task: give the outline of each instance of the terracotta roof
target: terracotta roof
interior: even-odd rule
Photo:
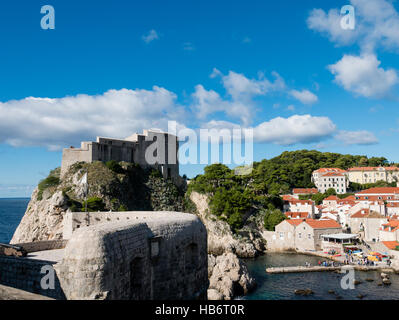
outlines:
[[[320,220],[310,219],[306,219],[304,222],[314,229],[323,229],[340,228],[341,230],[341,225],[334,220],[330,219]]]
[[[296,226],[303,222],[305,220],[299,219],[285,219],[287,220],[283,220],[291,224],[292,225]]]
[[[293,190],[293,194],[314,194],[318,193],[318,190],[315,188],[294,188]]]
[[[299,204],[297,203],[303,204],[307,204],[312,205],[314,202],[311,200],[301,200],[294,198],[290,198],[292,199],[284,199],[284,201],[289,202],[291,204]]]
[[[309,215],[309,213],[307,212],[286,212],[285,215],[290,218],[293,219],[306,219]]]
[[[388,202],[386,205],[386,207],[395,208],[399,207],[399,202]]]
[[[336,172],[345,173],[346,171],[342,169],[338,168],[320,168],[320,169],[313,171],[316,172],[321,173],[332,172]]]
[[[367,194],[395,194],[399,193],[399,187],[376,187],[378,188],[373,188],[367,189],[357,193],[356,195],[358,194],[362,195]]]
[[[392,250],[397,249],[395,248],[399,246],[399,242],[395,241],[384,241],[382,242],[388,249]]]
[[[323,200],[324,201],[325,200],[330,201],[334,201],[335,200],[336,201],[341,200],[337,197],[338,196],[332,195],[328,197]]]
[[[393,221],[389,221],[386,225],[385,223],[382,227],[382,230],[386,231],[393,232],[397,230],[399,230],[399,220],[391,220]],[[391,228],[391,230],[390,230],[387,228]],[[386,230],[387,229],[389,230]]]
[[[345,175],[343,173],[335,172],[328,172],[326,173],[322,173],[323,178],[325,176],[339,176],[341,177]]]
[[[377,212],[371,210],[367,208],[363,209],[361,209],[355,213],[351,215],[351,218],[385,218],[385,217]]]
[[[382,168],[386,171],[392,171],[399,170],[399,168],[395,167],[354,167],[347,170],[350,171],[376,171],[381,168]]]

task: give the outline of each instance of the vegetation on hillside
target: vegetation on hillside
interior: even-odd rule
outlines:
[[[260,214],[264,216],[264,225],[267,230],[273,230],[275,225],[285,219],[280,210],[282,206],[282,201],[279,195],[291,193],[292,188],[310,188],[315,186],[311,180],[312,172],[323,167],[334,167],[344,169],[357,166],[385,166],[390,165],[386,158],[380,157],[369,158],[365,156],[344,155],[336,153],[322,152],[311,150],[302,150],[298,151],[285,152],[274,158],[254,163],[252,172],[243,176],[235,175],[233,170],[222,164],[215,164],[205,167],[204,174],[196,176],[189,184],[188,193],[194,191],[210,195],[210,209],[218,218],[229,223],[233,230],[241,228],[250,214]],[[318,205],[327,197],[335,193],[334,188],[323,194],[309,195],[301,198],[306,199],[312,198]],[[346,198],[349,194],[338,196]]]

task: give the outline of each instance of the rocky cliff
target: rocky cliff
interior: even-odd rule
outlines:
[[[208,293],[208,299],[213,300],[229,300],[237,296],[244,295],[256,286],[255,281],[250,275],[245,264],[240,258],[252,258],[265,251],[265,244],[263,239],[255,228],[244,230],[241,235],[233,234],[229,225],[225,222],[218,219],[210,213],[208,196],[193,191],[190,195],[190,200],[195,204],[198,215],[206,227],[208,234],[208,274],[210,282]]]
[[[48,177],[42,181],[34,191],[25,214],[13,236],[11,243],[17,243],[58,239],[62,238],[62,225],[63,217],[67,211],[81,211],[85,206],[85,199],[83,186],[78,183],[87,171],[89,185],[87,206],[90,211],[125,211],[129,210],[146,211],[184,211],[183,202],[184,192],[169,181],[164,180],[157,170],[144,170],[135,164],[123,163],[108,166],[101,162],[92,163],[78,163],[71,166],[68,172],[60,179],[60,169],[53,170]]]

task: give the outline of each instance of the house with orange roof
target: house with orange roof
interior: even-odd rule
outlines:
[[[348,220],[348,224],[352,233],[356,233],[360,235],[363,240],[371,242],[376,242],[380,241],[380,229],[382,225],[388,222],[387,217],[383,215],[376,211],[374,211],[369,208],[363,208],[350,215]]]
[[[323,240],[322,235],[335,234],[342,233],[342,227],[338,222],[331,219],[322,219],[318,220],[312,219],[306,219],[300,224],[296,227],[295,234],[295,241],[296,249],[302,251],[318,251],[322,250],[322,242]]]
[[[323,168],[313,171],[312,176],[312,181],[315,185],[317,189],[320,193],[325,193],[328,189],[333,188],[337,194],[345,194],[348,186],[349,181],[347,179],[346,175],[346,171],[338,168]]]
[[[274,232],[267,232],[263,235],[266,237],[268,250],[272,251],[293,250],[300,250],[304,251],[313,250],[321,250],[321,240],[322,242],[321,234],[333,234],[342,232],[342,228],[336,221],[329,219],[318,220],[309,218],[310,219],[286,219],[276,226]]]
[[[384,224],[380,227],[379,234],[380,241],[399,241],[399,220],[390,220],[390,221]]]
[[[285,216],[290,219],[304,219],[311,218],[311,216],[309,212],[285,212]]]
[[[362,184],[371,183],[375,183],[379,181],[384,181],[390,183],[397,181],[399,181],[399,167],[354,167],[347,170],[347,174],[349,181]]]
[[[292,192],[293,196],[297,198],[299,198],[300,195],[304,195],[317,194],[318,192],[319,191],[315,188],[294,188]]]
[[[286,219],[276,226],[274,232],[266,231],[263,233],[263,237],[267,240],[267,250],[274,251],[295,250],[295,228],[305,219]]]
[[[390,217],[396,216],[399,215],[399,201],[395,201],[397,202],[390,202],[386,203],[385,208],[386,206],[386,214]]]
[[[314,201],[310,200],[300,200],[293,197],[289,198],[290,197],[283,197],[283,211],[286,212],[308,212],[310,216],[314,217],[315,211],[315,205]]]

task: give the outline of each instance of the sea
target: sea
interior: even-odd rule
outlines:
[[[29,202],[31,198],[0,198],[0,243],[9,243],[26,210]]]
[[[355,279],[361,282],[352,289],[344,289],[341,285],[341,281],[345,275],[332,272],[287,273],[285,274],[267,274],[265,270],[269,267],[294,266],[304,266],[306,262],[316,266],[321,258],[313,256],[290,253],[268,253],[266,255],[246,261],[250,274],[254,277],[257,283],[257,290],[239,299],[248,300],[361,300],[399,300],[399,275],[394,274],[390,274],[391,286],[381,286],[381,272],[372,271],[368,272],[355,271]],[[298,289],[311,289],[314,293],[313,295],[305,296],[296,295],[294,291]]]

